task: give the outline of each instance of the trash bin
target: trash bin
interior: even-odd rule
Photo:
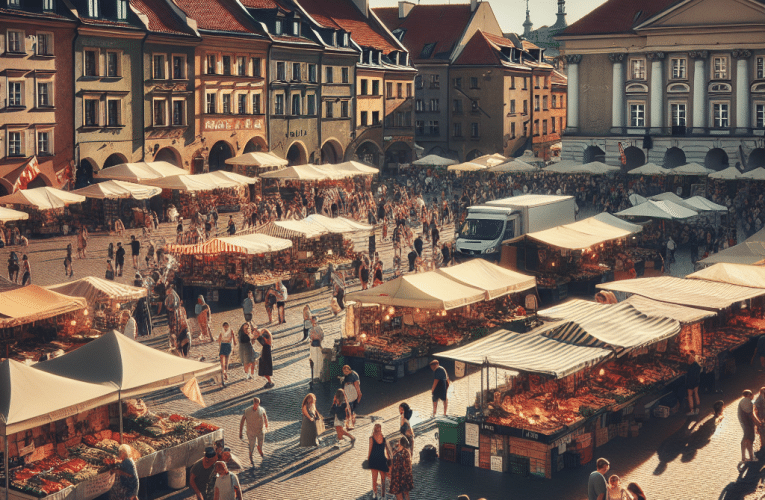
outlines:
[[[180,468],[174,469],[167,471],[168,481],[168,486],[173,489],[178,490],[182,489],[186,487],[186,470],[185,466]]]

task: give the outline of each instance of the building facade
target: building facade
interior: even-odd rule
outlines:
[[[625,0],[611,0],[569,27],[559,35],[568,64],[568,128],[563,140],[563,158],[586,161],[600,157],[615,165],[620,163],[620,147],[624,148],[628,169],[649,161],[671,168],[689,162],[696,162],[717,169],[738,164],[745,170],[765,165],[765,152],[760,141],[765,129],[765,6],[755,1],[721,0],[715,2],[657,1],[647,6]]]

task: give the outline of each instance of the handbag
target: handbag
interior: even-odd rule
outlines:
[[[349,385],[344,385],[345,395],[346,393],[346,398],[349,403],[356,401],[358,395],[354,384],[347,384]]]
[[[316,424],[317,436],[322,434],[324,433],[326,429],[323,417],[317,412],[316,411],[316,415],[315,424]]]

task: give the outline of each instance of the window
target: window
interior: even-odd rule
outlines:
[[[349,101],[341,101],[341,117],[346,118],[350,117],[349,116]],[[379,112],[375,111],[374,113],[373,111],[373,124],[374,122],[374,116],[377,115],[379,119]]]
[[[560,97],[560,106],[561,108],[565,107],[565,97],[566,96],[562,95]]]
[[[461,89],[462,87],[462,78],[460,77],[458,77],[453,79],[453,84],[454,88]]]
[[[274,30],[276,35],[281,35],[283,32],[283,20],[281,19],[276,19],[275,22],[275,30]]]
[[[348,47],[350,38],[348,33],[343,33],[342,38],[342,46],[344,47]]]
[[[676,127],[686,127],[686,103],[670,103],[671,122],[671,126]]]
[[[118,127],[122,125],[121,118],[121,100],[117,99],[111,99],[107,101],[107,127]]]
[[[556,95],[552,95],[551,100],[551,106],[552,108],[556,108],[557,106],[557,97]]]
[[[215,93],[206,93],[206,114],[216,114],[216,101],[217,101]]]
[[[728,70],[728,61],[727,57],[713,57],[713,79],[729,79]]]
[[[430,75],[430,88],[433,89],[439,89],[440,87],[440,75],[436,74],[432,74],[434,75]]]
[[[326,67],[325,70],[325,83],[333,83],[334,81],[333,76],[333,68],[331,67]]]
[[[346,84],[349,83],[349,69],[348,67],[344,67],[341,69],[341,73],[342,83]]]
[[[164,55],[153,55],[153,79],[158,80],[165,79],[165,59]]]
[[[396,112],[395,117],[395,127],[407,127],[411,126],[411,111],[404,112]]]
[[[118,77],[120,72],[119,71],[119,60],[117,52],[106,52],[107,66],[107,77]]]
[[[429,134],[432,135],[438,135],[440,134],[439,123],[437,120],[430,120],[432,121],[428,121],[428,126]]]
[[[39,131],[37,134],[37,155],[49,155],[52,153],[51,142],[51,133],[47,131]]]
[[[8,83],[8,106],[13,107],[19,107],[23,106],[23,82],[17,81],[12,81]]]
[[[534,134],[535,136],[539,136],[539,120],[534,120]]]
[[[247,61],[246,57],[242,56],[237,56],[237,75],[240,76],[247,76]]]
[[[183,126],[185,123],[185,101],[178,99],[172,101],[172,126]]]
[[[46,11],[51,11],[55,10],[55,1],[53,0],[43,0],[43,10]]]
[[[292,23],[292,32],[293,36],[299,37],[300,35],[300,22],[298,21],[296,21]]]
[[[418,112],[422,112],[424,109],[424,101],[421,99],[416,99],[415,104],[415,111]]]
[[[301,81],[301,67],[300,63],[293,63],[292,66],[292,78],[291,76],[292,81],[299,82]]]
[[[368,91],[368,80],[366,79],[361,79],[360,82],[360,95],[367,95]]]
[[[222,114],[230,114],[232,113],[231,104],[231,94],[229,93],[225,93],[227,94],[222,94]]]
[[[372,125],[379,125],[380,123],[380,116],[379,111],[373,111],[372,114]]]
[[[37,40],[36,51],[37,55],[53,55],[52,35],[44,33],[37,33]]]
[[[510,113],[511,115],[516,113],[516,102],[515,100],[511,100],[510,103]]]
[[[515,88],[515,76],[511,76],[511,81],[510,90],[514,90]]]
[[[241,115],[247,114],[247,106],[248,98],[247,94],[239,94],[237,98],[238,102],[238,113]]]
[[[117,19],[120,20],[126,20],[127,18],[128,3],[127,0],[117,0]]]
[[[20,0],[8,0],[8,7],[13,8],[20,8]]]
[[[683,58],[671,58],[672,79],[685,79],[687,76],[687,60]]]
[[[429,107],[429,111],[434,112],[438,112],[439,110],[439,99],[430,99]]]
[[[454,99],[453,102],[453,112],[456,114],[461,114],[463,111],[463,103],[461,99]]]
[[[527,79],[525,76],[523,79],[523,86],[522,90],[527,90]]]
[[[765,128],[765,104],[755,104],[755,128]]]
[[[471,125],[471,138],[479,138],[479,124],[476,122],[472,122]]]
[[[541,77],[537,76],[535,78],[535,89],[539,89],[540,87],[540,78]]]
[[[88,0],[88,16],[92,18],[96,18],[99,17],[100,13],[100,4],[99,0]]]
[[[548,122],[547,120],[543,120],[542,125],[542,133],[543,135],[547,135],[548,133]]]
[[[278,94],[275,96],[274,105],[274,113],[277,115],[284,115],[284,95],[282,94]]]
[[[755,64],[755,79],[765,79],[765,57],[757,57]]]
[[[630,111],[630,127],[645,127],[645,103],[632,103],[629,105]]]
[[[325,117],[328,118],[333,118],[334,116],[334,111],[333,102],[329,101],[328,100],[325,104],[325,110],[326,108]]]
[[[543,96],[542,102],[543,106],[543,110],[548,110],[548,96]]]
[[[262,75],[262,70],[261,68],[262,62],[261,58],[256,58],[254,57],[251,59],[252,63],[252,76],[255,77],[261,77]]]
[[[53,105],[51,94],[52,86],[51,82],[46,82],[44,83],[38,83],[37,104],[38,107],[49,107]]]
[[[99,105],[99,101],[96,99],[84,99],[84,125],[87,127],[93,127],[98,126]]]
[[[231,56],[222,56],[222,60],[223,72],[224,75],[231,75]]]
[[[158,99],[153,101],[153,125],[156,127],[163,127],[167,125],[166,116],[166,100],[162,99]]]
[[[407,98],[411,98],[413,95],[413,91],[411,82],[406,84],[407,94]]]
[[[317,68],[315,64],[309,64],[308,67],[308,78],[309,82],[314,83],[318,82],[317,81],[317,73],[316,68]]]
[[[397,98],[401,99],[402,97],[403,99],[403,83],[397,83]]]
[[[524,115],[528,114],[528,102],[529,101],[525,100],[523,102],[523,113]]]
[[[553,118],[551,120],[551,130],[554,135],[556,132],[556,120],[557,119]]]
[[[422,75],[417,75],[415,78],[415,84],[417,89],[423,89],[424,87],[424,83]]]
[[[457,138],[462,137],[462,124],[458,122],[454,122],[456,123],[453,123],[453,137]]]
[[[388,99],[392,99],[394,97],[393,92],[393,83],[391,82],[386,82],[386,96]]]
[[[22,132],[8,132],[8,156],[24,156],[23,152],[22,143]]]
[[[316,114],[316,97],[314,94],[311,94],[307,95],[307,114],[310,116],[315,116]]]
[[[362,111],[360,114],[360,125],[363,126],[367,126],[368,124],[368,112],[366,111]]]
[[[510,126],[511,138],[515,138],[516,136],[516,124],[515,122],[511,122]]]
[[[295,116],[301,115],[302,108],[301,104],[301,98],[299,94],[293,94],[291,98],[291,114]]]
[[[276,67],[277,71],[276,72],[276,79],[279,81],[285,81],[286,79],[286,66],[285,62],[277,62]]]
[[[252,114],[257,114],[255,115],[261,114],[261,94],[253,94],[252,97]],[[310,102],[310,97],[312,96],[309,96],[309,104]],[[309,107],[309,111],[310,113],[310,109]]]
[[[206,72],[208,75],[212,75],[216,74],[217,68],[217,62],[215,54],[207,54],[206,61],[207,69],[206,67]]]
[[[424,121],[420,120],[416,120],[415,125],[416,131],[416,135],[424,135],[425,132]]]
[[[540,102],[539,95],[535,95],[534,98],[534,111],[539,111],[540,109]]]
[[[560,128],[561,134],[564,130],[564,118],[562,117],[559,118],[560,122]]]
[[[470,88],[473,89],[478,89],[478,78],[476,77],[470,77]]]
[[[646,76],[646,63],[645,59],[630,59],[630,80],[645,80]]]
[[[173,56],[173,79],[186,79],[186,71],[185,69],[186,65],[186,61],[185,57],[181,56]]]
[[[713,103],[713,128],[729,128],[729,103]]]
[[[98,71],[98,63],[97,65],[98,57],[96,50],[86,50],[84,53],[84,76],[89,77],[95,77],[99,76]]]

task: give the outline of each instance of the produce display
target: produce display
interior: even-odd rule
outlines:
[[[178,275],[183,279],[185,284],[193,286],[203,286],[216,288],[239,288],[245,283],[257,286],[262,286],[272,284],[279,280],[289,279],[291,273],[292,261],[289,250],[279,252],[250,256],[234,254],[207,255],[180,255],[179,260],[179,266]]]

